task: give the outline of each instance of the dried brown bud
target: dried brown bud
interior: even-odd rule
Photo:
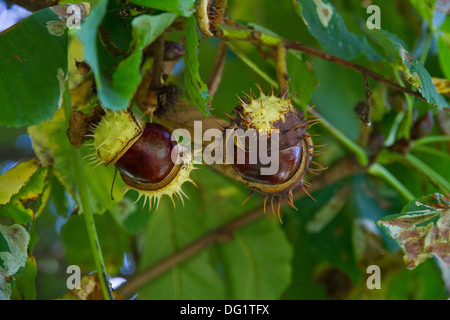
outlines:
[[[367,101],[362,100],[354,107],[354,111],[355,113],[365,126],[369,127],[371,124],[371,118],[370,120],[371,114],[371,107],[370,103],[366,102]]]

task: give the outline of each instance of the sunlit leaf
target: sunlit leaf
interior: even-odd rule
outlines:
[[[450,80],[437,78],[433,77],[432,79],[437,91],[441,94],[448,96],[450,96]]]
[[[37,124],[52,117],[53,113],[61,105],[61,82],[67,72],[67,27],[66,23],[68,15],[65,11],[68,5],[60,5],[37,11],[19,23],[6,30],[0,34],[0,94],[2,107],[0,109],[0,124],[7,126],[13,126],[17,127]]]
[[[12,196],[18,192],[29,180],[34,173],[38,170],[39,166],[39,159],[33,159],[28,161],[21,163],[11,169],[1,176],[0,177],[0,206],[8,203]]]
[[[0,216],[12,218],[16,223],[25,224],[29,222],[40,213],[48,198],[49,193],[43,191],[47,186],[46,180],[48,174],[48,170],[40,167],[38,159],[33,159],[20,164],[5,173],[0,179],[4,183],[1,185],[5,188],[12,187],[7,191],[10,192],[7,202],[0,206]]]

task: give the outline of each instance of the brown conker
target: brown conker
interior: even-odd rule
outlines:
[[[181,148],[177,141],[172,140],[172,134],[170,130],[158,123],[144,123],[137,120],[131,112],[127,111],[115,112],[107,111],[93,131],[95,154],[99,161],[99,164],[112,165],[116,167],[125,183],[125,189],[124,194],[131,189],[138,191],[140,199],[143,195],[145,199],[144,206],[148,199],[151,207],[154,201],[158,207],[160,198],[164,195],[168,195],[174,204],[173,195],[183,200],[184,193],[180,186],[187,181],[192,181],[189,176],[193,168],[191,158],[184,153],[180,156]]]
[[[236,116],[229,116],[231,123],[228,128],[245,130],[254,129],[260,132],[257,139],[267,139],[266,146],[270,145],[269,140],[274,130],[278,130],[278,147],[277,152],[279,164],[277,172],[271,175],[261,175],[261,168],[268,165],[263,165],[259,159],[253,164],[248,161],[251,157],[251,151],[245,146],[235,144],[235,150],[244,148],[245,163],[240,164],[235,161],[232,166],[237,173],[244,179],[251,190],[251,194],[257,192],[265,195],[264,205],[270,197],[273,211],[273,200],[277,200],[278,216],[280,215],[280,203],[283,198],[295,209],[292,190],[301,188],[311,197],[304,187],[310,184],[304,180],[305,173],[317,170],[309,168],[312,160],[314,146],[311,137],[306,131],[311,125],[317,123],[318,119],[307,121],[304,116],[304,112],[297,110],[292,104],[291,100],[284,97],[277,97],[273,94],[265,95],[260,88],[260,95],[257,99],[252,93],[241,98],[237,107],[233,111]],[[269,149],[268,153],[273,152]]]

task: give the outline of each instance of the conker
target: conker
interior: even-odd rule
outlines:
[[[125,183],[125,189],[124,194],[131,189],[138,191],[140,197],[145,196],[144,206],[149,199],[150,208],[155,201],[158,207],[160,198],[164,195],[168,195],[174,204],[173,195],[183,200],[184,193],[181,189],[181,185],[187,181],[193,182],[189,176],[193,168],[191,159],[184,154],[181,159],[179,144],[171,139],[171,131],[162,125],[155,123],[144,123],[137,120],[131,112],[127,111],[117,112],[107,111],[93,131],[95,154],[99,160],[99,164],[115,165]],[[176,160],[172,160],[172,155],[179,156]]]
[[[263,165],[258,157],[255,164],[250,163],[251,152],[248,148],[234,144],[235,148],[235,158],[238,148],[244,148],[245,163],[240,164],[235,161],[231,166],[246,182],[252,193],[257,192],[265,195],[264,206],[270,197],[273,212],[273,200],[277,200],[278,214],[280,218],[280,205],[281,199],[285,199],[295,209],[293,202],[293,190],[298,188],[302,189],[309,195],[305,188],[309,183],[304,180],[305,173],[317,170],[309,168],[312,159],[314,146],[311,137],[306,131],[311,125],[315,124],[317,120],[307,121],[304,116],[304,112],[298,110],[292,105],[291,100],[284,97],[277,97],[273,94],[265,95],[260,88],[261,94],[257,99],[252,93],[241,98],[237,107],[233,111],[236,116],[229,116],[231,120],[229,128],[246,130],[253,129],[259,132],[258,139],[267,139],[266,146],[270,145],[269,140],[272,133],[275,129],[279,130],[278,151],[268,150],[268,153],[277,152],[279,164],[277,172],[271,175],[261,175],[261,168],[268,166]]]

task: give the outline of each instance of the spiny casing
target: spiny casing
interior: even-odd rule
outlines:
[[[95,150],[95,155],[99,164],[112,165],[116,167],[125,183],[124,195],[128,190],[136,190],[139,194],[139,199],[144,196],[144,207],[148,200],[150,211],[152,204],[156,203],[156,210],[163,195],[169,196],[174,204],[173,195],[183,201],[183,196],[187,197],[181,188],[183,183],[189,181],[196,185],[189,176],[193,168],[190,152],[181,152],[181,147],[176,141],[172,141],[170,130],[160,124],[139,122],[130,111],[111,112],[107,111],[93,131],[94,142],[92,144]],[[172,153],[177,155],[176,162],[172,157]]]
[[[108,111],[102,118],[94,130],[94,140],[93,144],[100,162],[106,165],[113,165],[133,144],[143,133],[142,125],[134,116],[131,112],[126,111],[112,112]]]
[[[248,99],[242,98],[240,103],[234,110],[237,116],[234,121],[238,127],[245,130],[251,129],[260,130],[266,130],[269,136],[273,129],[279,129],[280,141],[279,149],[284,150],[296,145],[306,136],[306,126],[302,126],[305,122],[302,112],[298,110],[292,105],[291,101],[271,95],[267,96],[261,93],[260,97],[256,98],[251,97]]]
[[[281,98],[274,95],[265,95],[262,91],[258,98],[248,94],[246,98],[240,98],[240,104],[234,109],[235,117],[231,117],[230,128],[263,130],[258,135],[258,139],[269,139],[274,129],[278,129],[279,137],[278,153],[279,169],[276,174],[265,176],[260,174],[260,168],[264,166],[258,160],[258,164],[251,164],[247,162],[243,164],[236,163],[232,165],[236,172],[246,181],[248,186],[252,191],[264,194],[266,198],[270,197],[278,201],[278,207],[281,198],[286,199],[294,208],[292,190],[298,188],[305,190],[304,185],[309,183],[303,180],[305,173],[311,171],[309,167],[313,153],[313,143],[306,131],[311,122],[304,119],[304,113],[293,106],[290,99]],[[248,148],[245,147],[246,159],[250,158]],[[243,147],[235,142],[235,148]],[[269,141],[265,145],[270,146]],[[272,152],[269,147],[268,152]]]

